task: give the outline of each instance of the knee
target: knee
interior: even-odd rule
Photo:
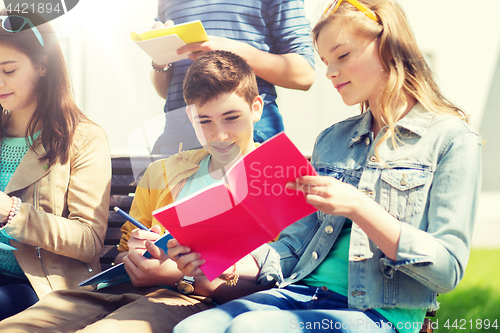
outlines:
[[[224,325],[214,325],[214,321],[217,321],[217,314],[210,315],[211,310],[207,310],[193,315],[188,317],[177,324],[173,329],[173,333],[200,333],[198,332],[214,333],[220,331],[216,328]]]
[[[282,311],[251,311],[240,315],[233,319],[225,332],[228,333],[247,333],[254,332],[258,333],[263,332],[281,332],[286,331],[286,319],[281,318]]]
[[[174,333],[188,333],[203,332],[203,329],[200,327],[202,323],[200,321],[194,320],[190,317],[188,317],[180,322],[174,327],[173,332]]]

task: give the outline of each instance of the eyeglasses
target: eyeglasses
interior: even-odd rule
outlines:
[[[345,0],[348,2],[359,10],[371,19],[379,23],[379,19],[375,13],[357,0]],[[323,18],[325,18],[331,15],[336,12],[343,0],[334,0],[326,9],[323,14]]]
[[[31,20],[27,18],[22,16],[14,15],[4,16],[0,16],[0,20],[2,23],[2,28],[9,32],[15,33],[19,32],[28,24],[31,28],[33,32],[42,46],[44,47],[44,42],[42,36],[39,31],[31,21]]]

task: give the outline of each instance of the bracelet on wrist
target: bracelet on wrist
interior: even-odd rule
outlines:
[[[234,264],[232,273],[226,276],[225,274],[219,276],[220,279],[225,280],[225,284],[228,286],[234,286],[237,284],[239,277],[239,275],[236,270],[236,264]]]
[[[152,60],[151,64],[154,71],[160,73],[164,73],[170,69],[171,66],[174,64],[170,63],[161,68],[157,67],[156,66],[153,60]]]
[[[11,222],[14,217],[19,213],[21,205],[22,202],[20,198],[13,196],[11,197],[12,201],[12,205],[7,218],[6,222],[1,223],[0,226],[1,227],[2,227]]]

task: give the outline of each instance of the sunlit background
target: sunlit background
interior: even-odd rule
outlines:
[[[161,133],[162,124],[153,119],[162,118],[164,101],[155,92],[149,78],[151,66],[151,59],[130,40],[130,33],[147,31],[153,24],[157,9],[157,0],[81,0],[74,9],[52,22],[58,34],[71,74],[77,103],[89,118],[104,128],[108,136],[112,155],[138,155],[143,151],[130,148],[129,141],[140,125],[147,122],[157,124],[147,134]],[[498,246],[500,231],[500,214],[497,208],[500,204],[500,173],[496,170],[500,162],[500,88],[500,21],[497,16],[500,11],[500,0],[484,0],[477,4],[467,0],[400,0],[416,35],[418,43],[429,61],[443,93],[453,102],[471,115],[475,127],[484,136],[484,180],[474,244],[484,246]],[[314,141],[321,130],[340,120],[359,112],[357,107],[346,107],[325,76],[325,68],[317,59],[316,80],[312,88],[306,92],[279,89],[278,105],[284,117],[286,132],[304,154],[311,154]],[[314,25],[326,1],[306,0],[306,14]]]

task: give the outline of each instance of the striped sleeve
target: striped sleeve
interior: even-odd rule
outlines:
[[[304,0],[269,0],[264,16],[266,23],[270,28],[276,54],[298,53],[305,57],[308,62],[314,67],[314,50],[312,44],[312,39],[310,34],[311,30],[311,26],[309,20],[305,17]]]

